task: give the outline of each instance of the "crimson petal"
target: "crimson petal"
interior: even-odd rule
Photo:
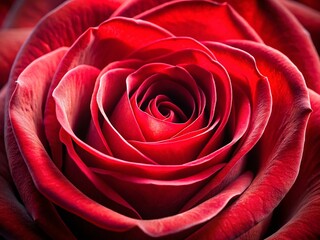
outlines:
[[[311,106],[313,111],[308,122],[306,134],[306,138],[303,156],[298,177],[293,186],[280,205],[278,209],[275,210],[274,218],[273,219],[276,224],[270,229],[271,231],[278,230],[266,239],[271,240],[289,238],[293,235],[298,239],[317,239],[320,235],[320,177],[319,173],[320,167],[320,143],[318,135],[314,134],[319,132],[320,114],[320,95],[310,90],[309,91]],[[279,231],[276,227],[280,227]]]
[[[54,181],[50,182],[47,178],[47,173],[56,168],[46,152],[46,143],[42,126],[42,110],[50,83],[53,74],[58,63],[68,49],[61,48],[43,57],[38,59],[28,66],[20,76],[16,84],[16,88],[10,102],[9,115],[14,130],[14,134],[15,140],[11,138],[7,139],[9,143],[6,148],[8,151],[9,164],[13,178],[23,202],[26,208],[31,215],[33,219],[37,221],[44,231],[57,238],[74,238],[72,234],[62,221],[52,203],[38,192],[47,193],[52,188],[54,188]],[[50,165],[50,168],[46,171],[45,175],[38,178],[38,174],[44,173],[37,168],[46,164]],[[34,81],[34,79],[42,79],[42,81]],[[16,146],[14,141],[17,141],[18,147]],[[32,166],[36,167],[30,170]]]
[[[27,207],[50,235],[59,239],[67,238],[72,240],[73,236],[59,218],[52,205],[52,202],[57,204],[61,207],[86,219],[104,228],[115,230],[126,230],[134,227],[134,221],[131,219],[104,207],[86,196],[78,190],[75,186],[71,184],[53,162],[43,144],[44,135],[42,127],[42,110],[52,76],[66,49],[62,48],[57,50],[34,61],[20,76],[17,83],[17,87],[10,102],[10,117],[19,149],[25,160],[27,167],[22,165],[24,161],[16,156],[8,156],[11,158],[10,165],[15,180],[19,187],[20,193],[26,203]],[[50,214],[50,218],[44,217],[43,214]],[[43,79],[43,81],[32,81],[35,79]],[[35,196],[35,199],[29,197],[32,190],[31,196]],[[27,176],[30,173],[32,180]],[[13,153],[12,149],[9,153]],[[27,185],[31,183],[31,187]],[[38,190],[41,194],[43,195],[39,195]]]
[[[5,94],[8,87],[3,87],[0,92],[0,158],[0,187],[1,191],[0,204],[0,231],[2,236],[9,239],[20,239],[26,236],[30,236],[35,239],[40,239],[44,237],[40,230],[35,226],[35,222],[33,220],[30,216],[26,209],[17,198],[15,195],[15,188],[10,174],[10,170],[8,164],[8,160],[6,155],[3,135],[4,129],[4,112]]]
[[[125,80],[128,73],[133,71],[129,69],[115,69],[106,73],[101,77],[100,82],[93,96],[92,107],[100,109],[100,113],[103,117],[102,129],[97,131],[104,135],[100,137],[105,138],[105,143],[108,147],[113,155],[121,159],[125,159],[128,161],[150,163],[154,163],[154,161],[150,159],[132,147],[114,127],[111,123],[107,113],[111,113],[121,95],[125,96]],[[122,115],[123,119],[114,125],[119,127],[123,124],[129,124],[128,119],[130,122],[130,126],[132,126],[132,132],[126,134],[125,136],[130,137],[130,136],[143,138],[140,128],[131,112],[129,103],[125,101],[120,101],[122,104],[122,108],[124,115]],[[97,129],[100,129],[100,124],[96,123]],[[94,112],[96,119],[98,113]],[[122,99],[127,100],[123,96]],[[116,89],[119,91],[114,91]]]
[[[247,172],[242,175],[233,183],[219,194],[212,198],[206,201],[194,208],[187,211],[171,217],[163,218],[159,220],[148,220],[139,222],[139,227],[150,236],[157,237],[163,236],[171,234],[176,233],[207,221],[214,218],[217,214],[223,210],[228,202],[233,198],[243,193],[250,184],[253,177],[251,173]]]
[[[294,1],[283,1],[283,3],[295,16],[308,31],[310,34],[314,44],[317,49],[319,55],[320,53],[320,10],[317,11],[302,4],[300,4]]]
[[[303,27],[291,13],[287,9],[282,6],[280,1],[270,0],[265,1],[260,4],[257,0],[244,1],[230,0],[228,1],[255,30],[267,45],[279,50],[291,59],[291,60],[299,69],[303,74],[308,87],[319,93],[320,91],[320,78],[319,57],[309,35],[308,35]],[[259,16],[258,20],[256,16]]]
[[[80,0],[78,1],[70,1],[59,7],[54,11],[48,14],[46,18],[39,22],[37,26],[25,43],[14,63],[10,77],[9,82],[8,92],[7,96],[11,96],[16,86],[15,82],[22,71],[34,60],[45,54],[63,46],[70,46],[89,26],[95,26],[105,19],[109,17],[112,12],[119,6],[119,3],[115,1],[110,2],[100,1],[90,1],[90,5],[85,1]],[[14,138],[10,121],[6,122],[7,127],[5,130],[5,137],[10,144],[7,147],[8,154],[14,156],[21,155],[14,151],[19,148]],[[52,144],[53,153],[57,153],[60,146],[60,144]],[[57,135],[58,131],[46,134],[55,138],[48,138],[51,139],[58,139]],[[78,18],[79,15],[88,16],[85,18]],[[62,160],[56,157],[55,157],[56,163]],[[21,157],[17,162],[22,161]],[[56,41],[51,41],[52,39],[56,39]],[[13,159],[17,159],[15,156]]]
[[[284,55],[273,49],[266,46],[248,41],[233,41],[232,45],[245,50],[254,56],[259,70],[268,78],[270,84],[273,102],[272,113],[267,126],[260,140],[254,150],[254,159],[259,162],[256,176],[246,193],[241,196],[235,203],[193,235],[189,239],[198,239],[204,236],[210,235],[219,236],[220,239],[233,238],[242,234],[250,229],[259,222],[269,217],[272,212],[289,190],[297,176],[299,168],[303,147],[305,130],[310,111],[310,106],[306,88],[302,75],[292,63]],[[286,94],[287,98],[282,98],[283,94]],[[236,217],[241,213],[241,219]],[[273,128],[276,124],[279,128]],[[268,150],[264,146],[269,146]],[[295,148],[292,147],[294,143]]]
[[[3,28],[12,28],[31,27],[35,26],[44,15],[64,2],[64,0],[45,0],[41,1],[25,0],[20,1],[15,1],[11,7],[3,23]]]
[[[22,44],[30,33],[31,29],[27,28],[22,28],[20,29],[15,29],[1,30],[0,33],[0,47],[1,45],[0,52],[0,89],[8,80],[9,74],[14,60],[18,51],[20,48]]]
[[[236,12],[226,3],[221,4],[210,1],[183,1],[179,0],[170,2],[151,9],[134,17],[138,19],[143,19],[154,23],[168,30],[177,36],[189,36],[199,40],[223,41],[230,39],[246,39],[261,42],[260,38],[256,33],[240,15]],[[206,22],[202,20],[206,18]]]

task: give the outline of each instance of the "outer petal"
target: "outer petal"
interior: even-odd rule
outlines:
[[[27,28],[22,28],[18,29],[14,29],[2,30],[0,32],[0,84],[0,89],[8,80],[9,75],[11,68],[11,67],[16,56],[16,55],[22,44],[30,33],[31,29]]]
[[[221,41],[231,39],[244,39],[257,41],[261,41],[260,37],[255,32],[228,4],[220,4],[210,1],[190,1],[173,1],[150,10],[136,16],[134,18],[143,19],[152,22],[168,30],[178,36],[189,36],[199,40],[204,40]]]
[[[320,78],[319,59],[311,40],[306,33],[305,30],[292,14],[287,10],[276,0],[259,1],[253,0],[244,1],[232,0],[226,1],[241,15],[258,34],[265,43],[281,51],[291,59],[298,67],[306,78],[307,84],[308,86],[317,92],[320,92],[320,82],[317,80]],[[142,12],[152,8],[159,9],[161,12],[162,7],[158,6],[165,1],[135,0],[133,1],[129,1],[118,9],[114,15],[120,15],[130,17],[132,17]],[[300,0],[302,1],[319,6],[318,1]],[[219,2],[226,2],[222,0],[216,0]],[[204,17],[200,15],[200,20]],[[174,1],[166,1],[167,2],[176,2]],[[171,19],[170,15],[167,19]],[[308,62],[304,60],[308,58]],[[155,10],[150,10],[151,12]]]
[[[266,44],[279,50],[285,54],[299,69],[303,74],[308,87],[319,93],[320,91],[320,77],[319,58],[315,48],[309,36],[303,27],[291,13],[276,0],[257,1],[253,0],[244,1],[231,0],[227,1],[239,12],[241,16],[245,18],[248,22],[256,31]]]
[[[255,30],[265,43],[281,51],[291,59],[298,67],[306,78],[307,84],[309,87],[317,92],[320,92],[320,82],[317,80],[320,78],[319,59],[311,40],[306,33],[304,29],[291,13],[285,9],[280,3],[274,0],[269,0],[262,2],[253,0],[247,1],[229,0],[228,2]],[[160,5],[162,1],[159,2],[150,0],[147,1],[139,0],[129,1],[116,11],[114,15],[119,15],[131,17],[142,12],[155,7],[161,11],[162,7]],[[310,1],[306,0],[305,2],[319,6],[319,4],[315,1]],[[225,2],[220,0],[217,2]],[[150,11],[154,15],[153,10]],[[199,29],[203,29],[200,25]]]
[[[213,218],[221,211],[223,211],[227,203],[233,198],[242,194],[245,190],[251,183],[253,177],[251,173],[247,172],[242,175],[235,181],[229,186],[224,189],[220,193],[208,200],[200,204],[196,207],[184,212],[183,213],[168,217],[154,220],[150,220],[140,221],[139,224],[140,228],[151,236],[156,237],[169,235],[173,233],[176,233],[189,228],[196,225],[203,223],[208,220]],[[212,236],[208,235],[211,240]]]
[[[5,0],[7,1],[2,1],[0,5],[0,26],[2,26],[3,22],[7,15],[9,10],[13,3],[13,0]]]
[[[302,4],[291,1],[285,0],[287,1],[283,1],[283,4],[291,11],[304,27],[308,30],[315,45],[319,54],[320,54],[320,10],[317,11]]]
[[[245,50],[255,57],[258,68],[262,74],[268,77],[272,91],[273,103],[272,113],[267,127],[264,134],[253,151],[250,159],[256,161],[250,163],[251,167],[257,170],[257,174],[254,180],[248,189],[236,202],[194,234],[190,239],[210,239],[210,236],[214,236],[218,239],[225,239],[234,238],[246,232],[255,225],[269,216],[287,193],[295,180],[297,176],[300,164],[303,149],[304,137],[307,120],[310,113],[310,107],[309,100],[304,82],[301,74],[296,68],[285,56],[274,50],[263,45],[251,42],[239,41],[234,41],[232,45]]]
[[[105,19],[109,17],[112,12],[119,6],[119,2],[113,1],[91,1],[89,2],[80,0],[78,1],[71,1],[67,3],[51,13],[37,25],[37,27],[33,32],[20,52],[18,57],[13,67],[11,74],[7,97],[10,98],[14,90],[16,85],[15,81],[23,70],[35,59],[62,46],[71,45],[78,36],[87,28],[98,24]],[[16,169],[25,167],[19,149],[12,131],[11,122],[6,121],[5,136],[7,144],[6,147],[11,168],[17,167]],[[13,176],[14,180],[18,182],[22,179],[19,172]],[[79,15],[87,17],[85,18],[78,18]],[[10,169],[13,173],[16,170]],[[55,38],[55,42],[51,40]],[[10,118],[6,116],[8,120]]]
[[[280,227],[278,231],[270,236],[268,239],[276,240],[281,239],[291,239],[293,235],[295,239],[319,239],[320,235],[320,137],[319,139],[320,133],[319,129],[320,123],[320,95],[310,90],[311,108],[312,106],[313,111],[310,117],[307,128],[305,145],[303,157],[298,178],[293,187],[288,194],[275,213],[273,220],[277,224],[275,228]],[[274,228],[269,230],[271,231],[278,230]]]
[[[44,100],[51,82],[52,74],[61,58],[61,54],[66,50],[62,48],[38,59],[28,66],[18,79],[17,86],[10,103],[10,117],[19,149],[19,153],[23,156],[28,169],[21,169],[21,159],[11,155],[9,157],[14,179],[17,184],[23,175],[30,173],[32,179],[28,184],[35,184],[37,190],[31,193],[25,191],[30,190],[30,186],[26,189],[20,189],[20,196],[26,194],[33,202],[27,208],[37,215],[36,218],[40,217],[40,220],[49,220],[47,225],[42,226],[52,235],[58,234],[57,239],[72,239],[72,236],[56,218],[55,212],[47,206],[53,204],[48,199],[59,204],[62,208],[66,208],[69,212],[76,212],[84,218],[92,221],[97,225],[117,231],[130,228],[132,227],[132,221],[125,217],[104,207],[83,194],[68,181],[53,163],[45,147],[44,134],[42,127],[42,111],[44,104]],[[37,204],[45,208],[38,212]],[[35,195],[39,189],[42,195]],[[35,79],[41,79],[41,76],[43,81],[32,81]],[[30,199],[24,199],[28,204]],[[11,149],[10,154],[14,154]],[[42,218],[44,213],[46,217]],[[19,184],[23,186],[23,182]]]
[[[317,0],[296,0],[296,1],[306,5],[310,7],[319,11],[320,11],[320,2]]]
[[[28,0],[18,0],[13,3],[3,23],[4,28],[32,27],[47,13],[66,0],[44,0],[40,1]]]
[[[80,0],[78,1],[71,1],[61,6],[51,13],[39,23],[21,50],[17,59],[14,65],[10,76],[8,92],[8,96],[10,97],[15,87],[15,81],[28,64],[30,64],[35,59],[62,46],[69,46],[89,27],[97,25],[109,17],[112,12],[120,5],[120,2],[116,0],[112,1],[99,1],[97,0],[88,2],[84,0]],[[50,129],[46,129],[48,135],[50,135],[49,139],[58,139],[57,132],[51,132]],[[11,123],[7,121],[6,135],[10,138],[12,138],[11,127]],[[16,149],[14,141],[11,143],[12,149]],[[78,18],[78,16],[86,16],[86,18]],[[54,153],[59,151],[55,150],[51,151]],[[51,40],[55,38],[55,42]]]
[[[170,2],[170,0],[142,0],[144,1],[138,0],[128,0],[123,4],[116,10],[112,16],[119,16],[132,17],[150,9],[167,2]]]
[[[11,173],[22,201],[29,213],[32,217],[44,231],[56,238],[66,239],[73,238],[73,236],[61,220],[52,204],[40,194],[36,188],[32,179],[33,175],[24,163],[22,156],[27,160],[29,158],[20,152],[24,145],[21,142],[26,143],[29,141],[33,142],[36,147],[37,144],[44,148],[46,147],[41,144],[45,144],[43,131],[41,131],[42,120],[41,113],[41,106],[50,82],[52,75],[57,64],[66,50],[60,49],[43,59],[39,59],[32,65],[23,72],[17,82],[17,87],[10,103],[9,115],[12,122],[16,125],[20,125],[26,132],[21,133],[19,127],[14,130],[16,135],[6,139],[7,145],[9,164]],[[19,148],[12,148],[16,145],[14,137],[20,142]],[[31,147],[26,151],[31,154],[35,149]],[[42,76],[43,81],[32,81],[35,79],[41,79]],[[44,180],[42,184],[47,184]],[[38,159],[39,155],[34,157]]]
[[[21,50],[18,58],[13,67],[14,69],[10,77],[11,81],[8,92],[12,93],[14,89],[14,82],[27,65],[31,63],[35,59],[60,47],[65,46],[69,46],[89,27],[96,26],[109,17],[120,4],[118,0],[106,1],[93,0],[89,2],[85,0],[80,0],[76,1],[70,1],[60,6],[50,13],[42,20],[39,23]],[[80,18],[77,16],[86,16],[86,18]]]
[[[27,211],[14,194],[16,190],[11,177],[6,155],[5,150],[3,133],[4,131],[3,127],[4,123],[4,99],[7,88],[5,86],[0,93],[0,187],[1,191],[0,200],[0,236],[10,239],[21,239],[24,237],[29,236],[35,239],[42,239],[44,236],[41,230],[37,227],[35,223]]]

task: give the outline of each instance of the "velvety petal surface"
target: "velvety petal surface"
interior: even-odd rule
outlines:
[[[40,194],[37,188],[40,184],[46,185],[48,181],[46,178],[39,182],[33,180],[34,174],[29,171],[23,159],[41,159],[40,153],[36,151],[35,146],[38,146],[42,151],[46,152],[46,142],[44,136],[44,132],[42,128],[42,115],[41,111],[45,100],[47,91],[52,78],[53,73],[58,63],[66,51],[63,47],[43,58],[38,59],[21,74],[17,82],[17,86],[10,102],[9,115],[10,119],[15,127],[14,134],[15,139],[11,138],[7,138],[7,142],[8,146],[13,147],[12,143],[16,140],[19,144],[19,148],[23,152],[17,152],[18,149],[8,149],[12,151],[7,151],[11,173],[22,201],[34,221],[36,221],[47,234],[55,236],[58,238],[69,238],[73,239],[73,235],[64,224],[57,213],[53,204]],[[34,79],[42,79],[43,81],[36,82]],[[46,153],[47,161],[50,162],[50,158],[48,158]]]
[[[0,26],[2,26],[4,20],[7,15],[8,12],[13,3],[13,0],[5,0],[4,2],[3,0],[0,6]]]
[[[302,80],[302,75],[290,61],[283,55],[275,50],[259,44],[251,42],[239,41],[234,41],[231,45],[249,52],[255,58],[258,68],[262,74],[268,78],[270,84],[273,102],[271,115],[264,133],[258,143],[255,147],[252,154],[248,160],[256,171],[256,175],[252,183],[245,193],[236,202],[194,234],[190,239],[194,239],[205,238],[211,236],[219,236],[217,239],[233,238],[239,236],[250,229],[261,221],[269,217],[273,210],[287,193],[293,184],[298,174],[303,149],[305,129],[310,110],[309,100],[305,84]],[[290,96],[284,102],[283,95]],[[292,148],[293,141],[296,147]],[[273,128],[276,124],[279,128]],[[268,150],[263,146],[269,146]],[[241,214],[241,218],[236,217]],[[285,113],[286,117],[282,118]]]
[[[55,51],[50,54],[36,60],[20,75],[14,95],[10,103],[10,116],[16,138],[22,155],[26,161],[29,171],[23,172],[24,169],[18,168],[17,164],[21,164],[21,159],[11,157],[10,168],[14,171],[13,175],[17,184],[19,179],[24,174],[30,173],[33,182],[38,189],[32,189],[33,185],[26,188],[25,184],[21,183],[20,195],[28,194],[32,191],[36,193],[33,196],[39,199],[25,199],[27,207],[30,211],[35,211],[36,216],[39,220],[44,221],[44,225],[51,234],[56,234],[61,237],[72,238],[71,234],[60,221],[54,209],[52,209],[52,202],[57,203],[62,207],[71,212],[76,212],[84,218],[90,218],[92,222],[100,226],[102,225],[106,228],[122,230],[132,227],[132,220],[104,207],[86,196],[67,180],[54,164],[45,148],[44,135],[42,124],[42,112],[44,101],[56,66],[67,49],[63,48]],[[32,81],[37,74],[43,78],[42,84]],[[50,218],[42,218],[43,214],[47,215],[50,214]],[[39,205],[44,208],[41,212],[37,206]],[[38,190],[44,195],[38,195]],[[78,204],[75,204],[75,199],[77,199]],[[20,174],[19,178],[14,174]],[[23,139],[22,136],[29,136]],[[45,222],[49,219],[51,221]]]
[[[244,20],[245,25],[254,29],[252,37],[258,36],[267,44],[281,51],[291,59],[298,67],[304,75],[308,86],[317,92],[320,92],[320,85],[318,80],[320,76],[319,63],[318,55],[310,38],[296,18],[278,2],[274,0],[270,0],[262,2],[252,0],[244,2],[235,0],[229,0],[228,3],[235,11],[236,16],[241,16],[239,21],[236,17],[232,19],[238,24]],[[167,14],[163,9],[167,7],[171,10],[180,5],[182,9],[184,5],[193,4],[200,6],[207,5],[217,5],[211,2],[202,1],[202,3],[183,1],[178,4],[174,4],[178,1],[171,1],[162,5],[154,1],[148,1],[138,0],[130,1],[119,8],[116,14],[131,17],[143,11],[147,12],[142,14],[138,17],[146,15],[146,20],[148,15],[157,17],[162,24],[166,23],[167,19],[172,19],[171,16],[164,18],[160,18],[160,13]],[[181,23],[180,29],[184,29],[185,24],[189,24],[195,21],[194,18],[186,23],[181,16],[179,11],[172,12],[178,16],[173,20],[175,29],[179,29],[176,19],[180,19]],[[189,36],[194,31],[199,31],[198,27],[193,28],[189,27],[188,30],[184,35]],[[220,31],[212,30],[214,31],[202,31],[202,34],[214,32],[217,35]],[[170,28],[172,21],[168,21],[166,27]],[[221,8],[231,8],[229,6],[222,4]],[[196,19],[203,19],[201,15]],[[223,18],[228,17],[224,13]],[[211,23],[216,21],[205,21]],[[207,38],[206,40],[216,40]],[[243,28],[237,28],[238,31]],[[246,32],[252,32],[252,29]],[[314,1],[312,4],[317,5]],[[218,25],[217,29],[221,29]],[[303,60],[308,58],[308,61]],[[197,39],[199,37],[193,36]],[[207,7],[205,10],[209,10]],[[255,41],[259,41],[257,38]],[[213,13],[211,16],[214,17]],[[191,9],[196,9],[197,7]],[[145,10],[150,9],[149,11]]]
[[[224,132],[228,132],[231,137],[230,143],[226,143],[222,148],[215,151],[210,150],[214,141],[209,142],[205,149],[208,153],[197,160],[206,161],[211,158],[215,158],[220,155],[223,157],[220,161],[228,161],[225,167],[204,187],[191,199],[185,207],[186,208],[196,204],[203,199],[209,198],[221,187],[230,184],[241,172],[247,160],[245,156],[257,142],[263,133],[269,118],[271,110],[271,101],[269,85],[265,77],[258,72],[255,61],[249,54],[222,44],[210,42],[205,44],[217,55],[217,59],[225,66],[230,76],[233,88],[234,100],[230,118]],[[237,147],[232,155],[230,150],[235,144]],[[241,66],[242,72],[234,66]],[[232,58],[236,54],[239,58]],[[226,152],[231,155],[222,154]]]
[[[98,27],[88,29],[78,40],[69,51],[67,55],[62,61],[59,68],[56,73],[49,91],[49,96],[67,71],[80,64],[86,64],[94,66],[101,69],[106,65],[111,62],[119,60],[123,58],[135,49],[148,43],[162,38],[171,36],[171,34],[164,30],[148,22],[137,21],[132,19],[118,18],[114,18],[103,23]],[[50,145],[54,148],[53,152],[60,153],[61,151],[58,134],[59,125],[56,119],[54,102],[53,98],[49,97],[47,103],[45,111],[45,116],[46,132]],[[131,35],[128,37],[127,31],[136,33],[135,35]],[[57,162],[59,162],[59,154],[57,154]],[[144,33],[145,38],[140,38]],[[109,51],[111,47],[113,51]]]
[[[83,33],[84,30],[91,26],[97,25],[110,16],[110,15],[121,3],[114,1],[103,2],[99,1],[90,1],[90,7],[86,1],[71,1],[61,6],[60,5],[59,9],[49,14],[44,21],[40,22],[22,49],[18,58],[14,65],[14,71],[12,72],[8,90],[8,95],[9,97],[14,90],[15,86],[15,82],[19,75],[27,65],[35,59],[62,46],[70,46],[78,36]],[[10,145],[6,147],[10,156],[17,156],[21,155],[17,151],[17,145],[14,140],[10,121],[6,123],[5,135]],[[87,18],[78,18],[77,15],[85,15]],[[56,148],[53,153],[57,152],[58,157],[59,153]],[[55,37],[59,35],[59,39]],[[55,39],[55,41],[51,41],[51,39]],[[69,16],[75,16],[72,18]]]
[[[311,90],[309,91],[311,104],[313,111],[308,122],[303,156],[299,174],[297,179],[293,186],[279,207],[275,212],[273,219],[274,223],[273,228],[271,226],[269,234],[272,234],[266,239],[286,239],[290,238],[294,235],[298,239],[318,239],[320,235],[320,174],[319,176],[320,162],[319,137],[314,133],[319,133],[320,113],[320,96]],[[274,234],[273,231],[277,231]]]
[[[0,47],[1,45],[0,52],[0,89],[8,80],[10,71],[15,58],[21,46],[26,39],[30,33],[31,29],[27,28],[19,28],[21,29],[16,29],[0,30]]]
[[[12,28],[31,27],[35,26],[42,17],[47,13],[65,1],[63,0],[51,0],[53,1],[47,0],[40,1],[26,0],[19,1],[14,1],[10,8],[10,9],[3,23],[3,28]]]
[[[53,93],[56,104],[57,119],[61,122],[62,127],[73,135],[73,131],[79,134],[85,134],[90,118],[87,113],[90,111],[90,105],[92,93],[95,83],[95,81],[100,72],[98,69],[90,66],[81,65],[68,72],[61,81]],[[74,183],[79,189],[83,189],[87,194],[88,196],[92,196],[93,189],[87,189],[86,186],[89,186],[95,188],[102,193],[103,196],[99,196],[100,200],[106,197],[115,203],[130,209],[131,211],[135,212],[112,188],[92,173],[88,167],[83,164],[82,160],[77,156],[68,136],[67,132],[61,131],[60,136],[61,140],[66,144],[70,159],[66,157],[63,167],[63,172],[66,177]],[[75,171],[78,167],[79,172]],[[105,199],[103,203],[108,202]],[[82,119],[81,123],[78,119]],[[136,217],[138,214],[134,213]]]
[[[294,0],[303,4],[319,11],[320,11],[320,5],[319,1],[315,0]]]
[[[77,1],[70,1],[60,6],[49,14],[44,20],[39,23],[26,43],[21,51],[17,60],[14,65],[14,71],[12,74],[9,90],[10,94],[14,88],[14,82],[27,65],[31,63],[35,59],[62,46],[69,46],[89,27],[96,26],[109,17],[120,4],[120,2],[115,0],[113,1],[92,1],[88,2],[83,0]],[[86,16],[86,18],[78,18],[79,15]]]
[[[317,50],[320,55],[320,10],[316,10],[294,1],[283,1],[284,6],[286,6],[295,16],[299,21],[307,30],[310,34],[314,44],[317,49]]]
[[[4,237],[10,239],[20,239],[26,236],[29,236],[35,239],[40,239],[44,237],[43,232],[38,228],[33,220],[30,216],[27,211],[23,205],[16,196],[16,190],[10,174],[6,153],[4,141],[4,116],[5,94],[7,89],[5,86],[0,92],[0,160],[0,187],[1,191],[0,200],[0,234]]]
[[[229,2],[235,9],[255,30],[266,44],[279,50],[285,54],[299,69],[303,74],[308,87],[319,93],[320,91],[320,83],[318,80],[320,77],[319,58],[315,48],[309,35],[295,17],[287,9],[283,7],[279,1],[271,0],[261,2],[253,0],[242,2],[234,0],[230,0]]]
[[[170,31],[177,36],[189,36],[199,40],[210,40],[221,41],[229,39],[244,39],[257,41],[261,41],[259,37],[251,27],[227,4],[220,4],[209,1],[174,1],[161,5],[134,17],[152,22]],[[206,22],[202,20],[206,18]]]

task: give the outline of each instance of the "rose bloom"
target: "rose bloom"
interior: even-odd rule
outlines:
[[[2,1],[0,7],[2,27],[0,33],[0,117],[0,238],[9,239],[262,239],[320,239],[320,65],[318,52],[320,44],[320,1],[236,0],[224,1],[196,0],[113,0],[31,1]]]

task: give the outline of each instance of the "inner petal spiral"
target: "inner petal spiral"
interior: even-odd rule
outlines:
[[[147,108],[145,109],[147,113],[161,120],[171,122],[177,123],[179,122],[183,122],[187,121],[188,117],[187,116],[177,105],[173,103],[171,99],[165,95],[158,95],[154,99],[150,101]]]
[[[155,75],[150,78],[151,84],[145,89],[141,89],[141,91],[137,92],[137,99],[139,108],[143,111],[148,113],[147,107],[153,102],[153,104],[163,116],[170,114],[177,119],[172,122],[184,122],[191,117],[192,114],[195,107],[195,103],[193,97],[189,91],[185,87],[178,83],[173,80],[163,79],[161,75]],[[151,114],[151,116],[157,118],[156,115]],[[138,95],[142,95],[140,102],[139,100],[140,96]]]

